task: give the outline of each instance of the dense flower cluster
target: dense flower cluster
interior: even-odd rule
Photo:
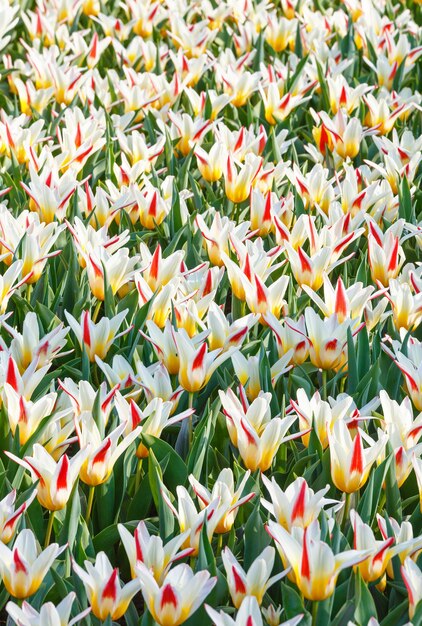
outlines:
[[[422,624],[422,376],[422,181],[421,0],[220,0],[28,0],[0,0],[0,616],[19,626],[117,625],[135,626],[280,626],[393,626]]]

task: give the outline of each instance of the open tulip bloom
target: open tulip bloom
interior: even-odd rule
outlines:
[[[421,0],[323,0],[24,0],[0,0],[0,586],[0,618],[18,626],[183,626],[395,626],[408,620],[422,626],[422,179]]]

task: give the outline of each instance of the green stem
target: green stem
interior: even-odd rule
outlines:
[[[345,503],[343,516],[342,523],[342,531],[344,535],[344,533],[349,517],[350,508],[351,502],[351,493],[346,493],[345,496]]]
[[[323,396],[323,400],[327,401],[327,372],[326,370],[322,370],[322,386]]]
[[[32,289],[32,284],[28,284],[27,282],[26,296],[26,300],[30,305],[30,301]]]
[[[142,458],[138,459],[136,475],[135,482],[135,492],[136,494],[139,488],[142,476]]]
[[[217,556],[221,554],[222,549],[223,545],[223,534],[221,533],[218,534],[217,547]]]
[[[100,300],[98,300],[93,313],[92,321],[95,323],[98,317],[99,312],[101,307],[102,301]]]
[[[317,622],[318,603],[318,601],[313,601],[312,610],[312,626],[316,626]]]
[[[188,418],[189,422],[188,423],[188,435],[189,449],[190,449],[192,441],[193,433],[193,419],[191,414]],[[193,406],[193,400],[194,396],[193,392],[189,392],[188,407],[190,410]]]
[[[44,547],[47,548],[49,545],[51,537],[55,512],[56,511],[50,511],[49,516],[48,522],[45,539],[45,543]]]
[[[89,490],[87,505],[85,520],[87,525],[88,526],[91,516],[93,503],[95,487],[91,486]]]

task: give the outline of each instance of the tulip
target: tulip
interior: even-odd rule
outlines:
[[[141,335],[152,344],[158,358],[166,368],[170,375],[174,375],[178,374],[180,366],[180,360],[176,343],[175,337],[170,320],[167,320],[163,330],[160,329],[155,322],[147,319],[146,326],[149,336],[141,332]]]
[[[246,276],[242,275],[242,281],[245,293],[245,298],[248,306],[252,313],[261,315],[261,320],[264,321],[266,314],[271,313],[277,318],[279,318],[283,309],[287,309],[287,304],[283,298],[289,284],[289,276],[282,276],[276,280],[269,286],[265,285],[258,275],[253,274],[250,281]]]
[[[381,390],[380,397],[384,418],[383,428],[388,434],[390,443],[393,449],[395,457],[395,466],[398,485],[400,487],[407,478],[412,468],[412,455],[417,454],[422,448],[422,444],[417,444],[422,434],[422,413],[415,420],[413,417],[413,411],[410,399],[407,396],[400,404],[394,400],[391,400],[385,390]]]
[[[354,532],[354,549],[370,551],[370,555],[356,566],[365,582],[373,582],[381,578],[380,584],[382,588],[385,586],[385,572],[392,558],[404,550],[422,548],[422,538],[415,538],[401,544],[392,545],[396,542],[394,537],[388,537],[380,541],[376,539],[371,527],[364,523],[356,511],[351,510],[350,517]]]
[[[306,528],[317,518],[325,505],[330,504],[338,504],[338,502],[324,497],[329,489],[328,484],[324,489],[320,490],[315,493],[308,485],[304,478],[299,477],[283,491],[277,483],[274,477],[270,480],[262,473],[262,479],[264,484],[270,495],[271,502],[261,499],[262,504],[275,518],[278,523],[290,532],[292,527]]]
[[[197,160],[198,168],[203,178],[210,183],[218,181],[222,177],[227,157],[227,150],[223,143],[216,142],[208,153],[197,145],[194,152]]]
[[[99,552],[96,556],[94,565],[89,560],[84,562],[85,570],[73,560],[73,568],[78,577],[82,580],[93,613],[99,620],[105,620],[109,617],[113,620],[118,620],[125,614],[132,599],[141,587],[141,583],[139,579],[135,579],[126,584],[122,588],[120,581],[118,568],[113,568],[108,558],[104,552]]]
[[[90,361],[94,363],[96,355],[103,360],[114,341],[121,336],[129,332],[130,328],[123,331],[117,334],[117,331],[128,313],[128,309],[125,309],[112,318],[104,317],[97,323],[93,322],[89,311],[84,311],[79,322],[67,311],[65,311],[65,316],[77,339],[81,349],[85,349]]]
[[[336,487],[347,494],[353,493],[362,487],[367,481],[372,465],[380,456],[383,452],[389,437],[379,429],[378,434],[378,440],[376,441],[367,435],[359,428],[357,428],[357,433],[353,440],[348,427],[344,421],[341,420],[336,422],[331,433],[328,433],[329,445],[331,460],[331,477]],[[368,442],[368,447],[364,448],[363,441]]]
[[[158,287],[164,286],[181,273],[183,266],[183,261],[185,254],[183,250],[178,250],[163,259],[161,246],[157,245],[152,255],[145,243],[141,243],[140,249],[141,257],[141,263],[144,268],[141,272],[143,277],[152,291],[156,291]]]
[[[37,592],[54,561],[68,546],[59,547],[57,543],[53,543],[42,551],[38,547],[34,533],[28,529],[23,529],[18,535],[12,549],[10,549],[0,541],[0,574],[6,589],[14,597],[20,599],[26,598]]]
[[[415,337],[410,336],[407,345],[407,355],[400,351],[393,345],[396,355],[390,352],[383,346],[385,350],[393,359],[400,370],[404,374],[407,392],[417,410],[422,412],[422,342],[417,340]]]
[[[207,326],[210,331],[208,338],[208,344],[211,350],[216,350],[221,349],[226,350],[232,347],[240,347],[243,343],[249,330],[256,324],[259,319],[257,315],[250,314],[237,319],[231,324],[222,310],[215,302],[211,302],[208,312],[207,319]]]
[[[94,487],[107,481],[112,473],[115,462],[139,435],[141,430],[139,426],[127,435],[118,443],[119,439],[123,435],[126,425],[122,424],[118,426],[104,438],[102,436],[98,427],[90,413],[81,413],[81,423],[76,422],[76,431],[81,449],[88,449],[89,453],[84,460],[79,473],[82,481],[89,486]]]
[[[99,399],[99,408],[102,421],[106,427],[113,406],[112,401],[118,389],[118,385],[116,385],[107,393],[107,387],[105,382],[101,383],[97,391],[87,380],[81,380],[76,384],[71,378],[66,378],[62,381],[58,379],[59,386],[65,393],[69,399],[75,416],[78,417],[84,412],[93,413],[96,403]]]
[[[246,573],[227,546],[222,553],[222,558],[226,573],[230,596],[235,607],[239,609],[245,597],[250,596],[254,596],[260,606],[261,605],[265,594],[268,589],[286,575],[286,570],[270,578],[273,569],[275,556],[275,552],[274,548],[270,547],[265,548],[262,552],[252,563]]]
[[[173,402],[165,402],[160,398],[154,398],[143,411],[139,407],[132,398],[129,402],[118,391],[116,394],[115,406],[121,422],[126,425],[125,434],[127,435],[139,426],[140,432],[145,435],[150,435],[159,439],[164,428],[179,422],[184,419],[189,417],[194,413],[194,409],[189,409],[170,418],[173,407]],[[137,448],[136,455],[140,458],[146,458],[149,453],[142,441]]]
[[[14,535],[21,518],[36,496],[36,492],[34,490],[27,500],[16,509],[15,508],[16,492],[14,489],[0,501],[0,541],[6,544],[10,542]]]
[[[178,375],[180,384],[184,389],[190,393],[195,393],[205,386],[217,368],[232,355],[236,348],[233,347],[223,352],[219,349],[208,352],[208,345],[204,340],[199,347],[196,346],[196,341],[191,339],[184,329],[180,329],[176,332],[172,331],[179,358],[179,368]]]
[[[22,270],[23,264],[21,260],[17,260],[10,265],[4,274],[0,274],[0,314],[2,314],[6,311],[10,298],[16,290],[26,282],[30,280],[31,274],[25,275],[23,280],[19,280]]]
[[[393,314],[393,321],[395,326],[398,331],[402,328],[412,331],[416,329],[422,320],[422,291],[413,295],[411,287],[408,283],[401,283],[395,279],[389,279],[389,292],[386,293],[386,296],[390,302]]]
[[[122,248],[111,254],[103,246],[83,256],[87,271],[90,288],[93,295],[98,301],[105,301],[105,279],[107,279],[107,284],[114,296],[133,279],[135,272],[135,267],[139,261],[137,256],[130,257],[129,252],[127,248]],[[70,321],[68,317],[69,325]]]
[[[179,485],[176,490],[177,496],[177,510],[174,506],[164,488],[161,489],[161,495],[164,501],[178,521],[180,534],[190,531],[183,545],[184,549],[192,549],[192,556],[197,556],[199,551],[200,535],[205,522],[206,524],[208,540],[211,542],[214,533],[221,519],[225,513],[225,509],[217,511],[219,499],[217,498],[211,502],[205,507],[198,512],[194,502],[185,487]]]
[[[43,367],[59,356],[64,356],[67,354],[60,351],[66,346],[66,336],[69,330],[68,328],[64,328],[62,323],[58,325],[50,332],[40,338],[38,318],[35,312],[29,312],[25,317],[23,324],[22,333],[11,327],[5,321],[1,321],[3,326],[11,336],[12,340],[10,344],[9,352],[13,358],[21,374],[23,374],[26,369],[35,358],[37,361],[37,368]]]
[[[251,473],[246,471],[236,491],[234,485],[234,477],[231,469],[225,468],[219,474],[214,484],[211,492],[199,483],[192,474],[189,477],[189,481],[198,499],[201,510],[207,507],[213,502],[218,500],[216,512],[216,516],[220,518],[215,530],[215,534],[225,533],[231,530],[235,520],[239,507],[249,501],[255,496],[254,492],[249,493],[241,498],[245,486]]]
[[[398,551],[397,555],[402,565],[408,557],[416,562],[422,550],[422,537],[414,537],[414,533],[412,525],[409,521],[403,521],[401,525],[392,517],[388,517],[388,525],[386,519],[377,514],[377,523],[383,539],[387,541],[391,528],[396,545],[400,546],[400,550]],[[390,560],[387,566],[387,573],[390,578],[394,579],[394,570],[392,561]]]
[[[262,618],[259,604],[255,596],[245,596],[235,619],[234,619],[222,611],[218,612],[210,606],[205,604],[205,608],[214,625],[217,626],[263,626]],[[289,626],[293,626],[293,624],[285,623]],[[294,624],[298,623],[297,619]],[[301,614],[300,619],[303,618]]]
[[[142,591],[145,602],[154,620],[161,626],[178,626],[186,621],[200,607],[217,582],[217,577],[210,577],[209,572],[203,571],[193,574],[192,570],[187,564],[179,564],[168,573],[161,585],[157,583],[149,569],[141,562],[136,571],[142,585]]]
[[[229,254],[230,235],[236,236],[239,240],[243,240],[246,236],[250,226],[250,222],[244,222],[238,225],[226,216],[222,216],[218,211],[211,214],[213,217],[210,227],[207,226],[202,215],[198,214],[195,219],[195,223],[201,232],[204,240],[204,244],[207,250],[208,257],[211,263],[220,267],[224,265],[222,257],[222,253]]]
[[[7,381],[4,386],[4,401],[7,408],[7,413],[10,427],[13,437],[19,427],[19,442],[22,447],[37,430],[43,419],[49,416],[53,413],[57,397],[57,394],[53,392],[46,394],[35,402],[27,400],[14,389]]]
[[[306,285],[303,285],[303,289],[317,305],[327,319],[335,313],[340,324],[346,319],[351,318],[357,326],[362,317],[365,307],[370,299],[374,298],[377,294],[371,295],[375,288],[371,286],[365,288],[361,282],[357,282],[346,289],[343,281],[341,277],[338,278],[335,288],[326,274],[323,278],[324,294],[324,298],[322,298],[313,290]]]
[[[350,319],[346,319],[339,324],[336,313],[322,320],[310,306],[305,309],[305,317],[308,339],[310,343],[309,353],[312,364],[323,370],[335,369],[341,366],[344,357],[343,352],[347,343],[347,330],[353,326],[353,321]],[[353,333],[356,334],[365,325],[363,324]]]
[[[368,259],[371,271],[372,280],[387,288],[390,279],[397,277],[403,264],[405,258],[403,250],[400,244],[400,234],[403,227],[403,221],[399,220],[391,226],[383,233],[373,219],[368,220],[369,225],[368,242]]]
[[[308,528],[293,536],[277,523],[270,521],[266,528],[275,541],[283,561],[292,567],[296,585],[305,598],[316,602],[324,600],[331,596],[334,592],[338,577],[341,571],[358,563],[367,556],[369,552],[354,550],[345,550],[339,554],[334,554],[330,546],[320,539],[319,523],[315,520]]]
[[[297,394],[297,400],[290,400],[291,405],[299,417],[299,423],[301,428],[306,429],[313,429],[317,435],[323,449],[327,448],[329,444],[328,433],[331,433],[336,422],[341,420],[347,423],[351,421],[351,415],[353,412],[353,399],[349,396],[338,398],[332,407],[329,402],[322,400],[319,391],[315,392],[310,400],[304,389],[298,389]],[[309,446],[309,434],[303,438],[304,445]]]
[[[49,364],[38,369],[38,358],[35,358],[21,375],[15,361],[12,356],[7,354],[4,350],[0,350],[0,358],[2,365],[0,369],[0,375],[4,384],[8,384],[20,396],[29,401],[35,390],[45,376],[50,366]],[[3,388],[3,397],[5,393]]]
[[[418,458],[414,453],[412,456],[412,463],[413,467],[416,477],[419,491],[420,505],[421,513],[422,511],[422,459]]]
[[[422,599],[422,573],[419,567],[414,563],[410,557],[407,557],[401,569],[402,577],[408,592],[409,600],[409,618],[412,620],[414,616],[417,606]]]
[[[226,418],[227,427],[232,444],[239,449],[239,453],[246,468],[253,472],[259,468],[263,472],[269,469],[278,450],[282,443],[301,435],[295,434],[286,437],[286,432],[296,420],[296,416],[282,418],[278,417],[271,418],[270,407],[271,394],[267,393],[259,396],[252,403],[250,407],[244,408],[230,388],[227,392],[219,391],[220,398]]]
[[[252,186],[262,166],[262,159],[252,154],[248,154],[243,165],[237,168],[234,162],[232,155],[228,156],[224,175],[225,179],[225,192],[228,199],[236,204],[247,200],[251,192]]]
[[[8,602],[6,606],[6,610],[11,618],[17,626],[75,626],[89,614],[90,608],[83,611],[71,619],[70,616],[72,606],[76,597],[75,593],[71,591],[56,607],[52,602],[48,602],[42,605],[39,612],[32,607],[31,605],[24,601],[21,607],[12,602]]]
[[[293,350],[292,358],[291,360],[294,365],[301,365],[308,358],[309,352],[309,341],[306,336],[305,319],[303,315],[296,321],[286,316],[282,320],[278,320],[272,313],[268,312],[263,317],[266,324],[270,327],[274,334],[276,340],[279,358],[283,358],[290,350]]]
[[[179,560],[191,555],[194,550],[193,547],[178,551],[189,535],[189,530],[175,537],[164,545],[162,539],[157,536],[150,535],[144,521],[140,521],[134,532],[134,536],[126,529],[124,525],[118,523],[118,531],[129,560],[132,578],[137,578],[137,567],[139,563],[144,563],[153,574],[158,584],[161,584],[173,563]]]
[[[83,463],[88,453],[88,450],[81,450],[74,455],[70,460],[65,453],[57,463],[50,454],[40,445],[37,442],[33,447],[33,456],[25,456],[22,460],[9,452],[6,453],[11,459],[30,471],[33,482],[38,483],[36,488],[37,498],[39,502],[42,506],[50,511],[57,511],[63,509],[66,505],[69,499]]]

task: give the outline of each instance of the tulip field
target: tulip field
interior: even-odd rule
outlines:
[[[0,0],[0,624],[11,626],[422,626],[422,0]]]

